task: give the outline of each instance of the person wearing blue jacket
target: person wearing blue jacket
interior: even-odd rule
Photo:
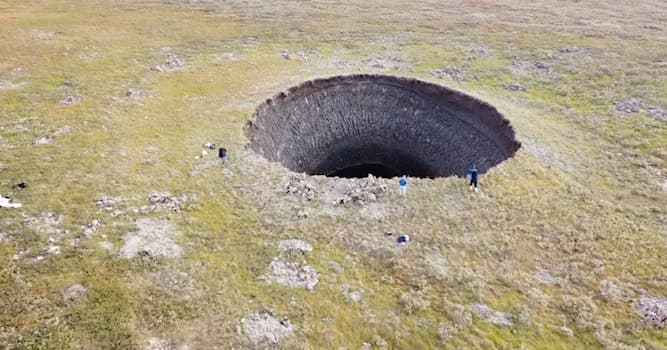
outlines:
[[[478,190],[477,184],[478,174],[478,170],[474,164],[470,170],[469,168],[468,172],[470,176],[470,189],[475,191],[476,193]]]
[[[400,195],[403,196],[405,195],[407,188],[408,183],[407,179],[405,175],[404,175],[400,178],[399,179],[399,183]]]

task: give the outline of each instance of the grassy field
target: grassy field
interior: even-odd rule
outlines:
[[[212,1],[0,1],[0,193],[24,205],[17,209],[0,208],[0,349],[236,349],[257,348],[318,349],[667,349],[667,332],[642,319],[634,305],[642,293],[667,298],[667,6],[662,0],[564,1],[486,0],[434,1]],[[275,93],[312,78],[363,72],[384,73],[413,77],[455,88],[493,104],[510,120],[523,146],[516,155],[480,178],[482,192],[470,193],[463,178],[413,179],[406,198],[400,198],[393,180],[385,180],[389,190],[369,206],[330,206],[324,198],[332,179],[312,178],[316,199],[306,202],[283,191],[288,170],[259,158],[246,148],[244,129],[256,106]],[[279,251],[279,242],[292,237],[312,243],[313,252],[287,256],[319,271],[319,283],[311,290],[268,283],[262,277]],[[127,235],[136,232],[141,218],[167,224],[181,255],[121,257]],[[265,309],[290,321],[295,331],[276,345],[250,342],[241,321]],[[188,198],[180,211],[152,207],[146,196],[154,190]],[[494,325],[473,312],[475,302],[513,316],[511,328]],[[212,154],[196,160],[205,142],[222,142],[230,151],[229,161],[222,167]],[[385,232],[409,232],[414,241],[399,249]],[[62,293],[76,283],[86,288],[83,294],[68,300]],[[520,83],[527,91],[507,91],[502,84]],[[437,70],[458,71],[463,79],[432,73]],[[641,108],[625,110],[619,107],[633,98]],[[347,286],[362,293],[361,299],[349,299]],[[26,190],[13,187],[25,180]]]

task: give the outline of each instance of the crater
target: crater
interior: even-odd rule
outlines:
[[[460,92],[438,85],[410,78],[382,75],[347,75],[308,81],[276,95],[261,104],[245,129],[252,149],[271,161],[279,162],[290,170],[309,174],[352,178],[372,175],[386,178],[404,175],[429,178],[466,175],[468,169],[474,165],[483,173],[514,155],[521,145],[515,138],[515,133],[508,120],[491,105]]]

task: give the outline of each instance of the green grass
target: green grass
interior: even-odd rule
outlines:
[[[0,1],[0,81],[30,83],[22,88],[0,90],[0,194],[12,194],[25,208],[0,211],[0,233],[10,238],[0,248],[0,347],[12,349],[144,349],[148,337],[168,338],[192,348],[248,348],[247,340],[237,331],[241,318],[268,307],[297,326],[295,336],[283,342],[283,349],[356,349],[366,342],[379,349],[615,349],[625,345],[637,349],[661,349],[667,345],[664,332],[642,323],[628,300],[617,305],[600,297],[600,282],[611,277],[630,290],[643,289],[665,298],[667,194],[661,187],[667,162],[667,123],[645,115],[619,116],[611,111],[614,101],[635,97],[659,108],[667,109],[664,68],[665,12],[659,1],[620,2],[528,3],[513,1],[444,3],[383,1],[377,4],[277,1],[269,5],[259,1],[200,4],[196,7],[154,1],[94,3],[73,0],[36,3]],[[327,216],[318,204],[298,202],[279,191],[286,169],[255,162],[245,150],[244,124],[264,99],[303,81],[332,74],[375,71],[361,62],[374,55],[400,57],[405,65],[400,71],[383,71],[443,83],[490,102],[508,117],[524,145],[518,155],[482,177],[482,196],[468,192],[462,179],[414,180],[404,201],[392,189],[379,199],[388,214],[380,220],[367,219],[356,207],[341,209],[342,216]],[[131,210],[147,204],[143,198],[153,190],[196,196],[195,207],[176,214],[158,212],[150,217],[167,218],[183,233],[178,242],[186,250],[182,259],[122,259],[98,246],[108,240],[118,248],[142,215]],[[278,252],[279,239],[302,238],[312,243],[316,250],[301,258],[322,274],[314,291],[287,289],[259,279]],[[484,302],[497,309],[515,314],[529,309],[530,321],[505,330],[475,317],[444,343],[438,336],[439,324],[453,324],[455,309],[473,302]],[[220,140],[231,150],[229,164],[194,173],[201,143]],[[118,207],[130,210],[117,218],[95,208],[95,200],[104,194],[132,198]],[[44,211],[66,216],[56,235],[25,223]],[[518,74],[510,68],[516,58],[547,63],[554,75]],[[156,276],[184,272],[192,281],[192,291],[169,291]],[[466,80],[460,83],[431,77],[429,70],[466,65]],[[160,74],[147,69],[165,61],[171,53],[186,61],[184,69]],[[89,290],[80,302],[66,304],[61,291],[78,282]],[[74,129],[48,145],[32,146],[32,141],[67,124]],[[416,241],[397,251],[385,232],[409,232]],[[554,286],[541,285],[532,278],[537,268],[551,269],[560,282]],[[76,241],[84,226],[96,218],[104,223],[95,237]],[[47,247],[53,235],[62,251],[39,262],[31,260]],[[348,301],[341,290],[344,282],[365,292],[360,303]],[[311,61],[283,60],[280,50],[305,51]],[[468,62],[465,47],[488,47],[489,54]],[[147,96],[135,102],[122,99],[129,87],[143,89]],[[526,93],[508,93],[500,85],[515,80],[528,88]],[[65,107],[58,102],[69,94],[83,98],[81,103]],[[215,56],[231,51],[244,57],[239,61],[220,61]],[[581,53],[564,55],[557,50],[575,46],[585,48]],[[348,62],[347,68],[326,65],[331,58]],[[571,309],[592,300],[595,311]],[[312,213],[307,220],[293,219],[301,209]],[[31,187],[19,192],[11,187],[24,180]],[[58,31],[51,39],[39,39],[38,32]],[[572,328],[574,337],[560,335],[560,326]],[[644,27],[648,20],[662,31]],[[97,53],[93,60],[80,57]]]

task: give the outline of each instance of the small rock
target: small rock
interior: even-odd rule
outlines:
[[[88,238],[94,236],[98,229],[102,224],[99,220],[95,219],[90,223],[85,226],[82,235],[83,237]]]
[[[63,300],[67,303],[71,303],[77,301],[85,294],[87,290],[83,285],[79,284],[74,284],[63,291]]]
[[[142,98],[145,96],[145,92],[143,90],[134,88],[129,88],[125,95],[125,97],[128,99],[133,100],[137,100]]]
[[[72,96],[70,95],[61,100],[60,103],[66,105],[72,105],[81,102],[81,98],[80,97]]]
[[[346,298],[347,299],[354,302],[359,302],[363,298],[364,292],[363,290],[359,289],[355,289],[351,288],[349,284],[343,284],[342,286],[342,290]]]
[[[256,345],[265,342],[271,345],[278,345],[285,338],[294,334],[294,328],[286,317],[283,317],[282,320],[278,320],[271,311],[267,310],[247,316],[241,320],[242,327],[245,334],[252,343]]]
[[[67,126],[67,125],[58,129],[54,132],[54,136],[59,136],[70,132],[74,129],[70,126]]]
[[[32,145],[41,145],[50,144],[55,138],[55,136],[51,135],[44,135],[40,137],[32,142]]]
[[[24,182],[21,182],[16,185],[16,188],[20,190],[24,189],[28,187],[28,184]]]
[[[13,202],[12,198],[4,196],[0,196],[0,208],[18,208],[22,207],[22,204],[18,203],[13,203]]]
[[[550,286],[555,285],[556,281],[552,274],[549,272],[545,270],[540,269],[539,271],[534,274],[534,279],[540,283]]]
[[[567,337],[571,337],[575,334],[574,333],[570,328],[563,326],[562,326],[558,328],[558,332],[562,335]]]

